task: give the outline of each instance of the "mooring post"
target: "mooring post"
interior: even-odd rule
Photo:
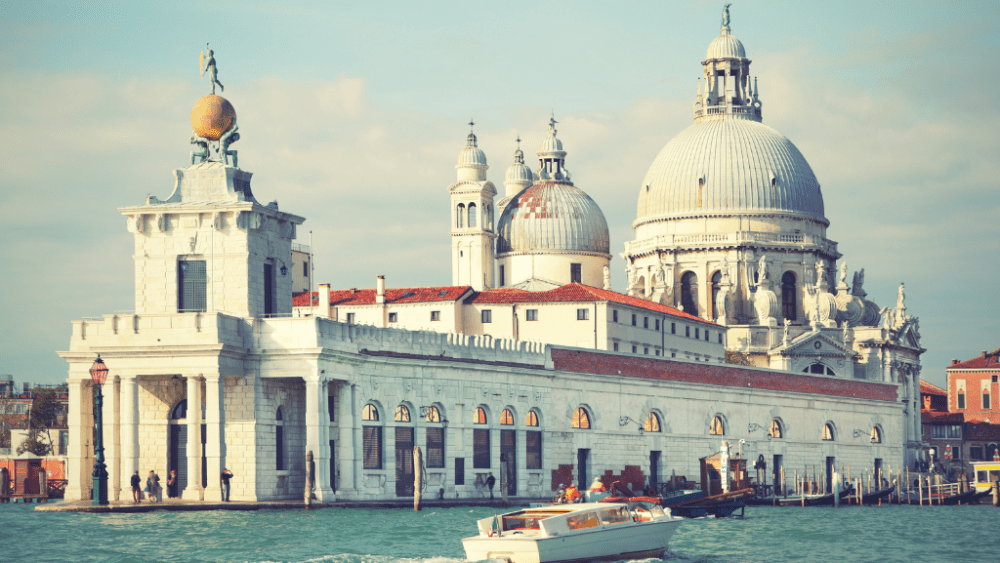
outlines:
[[[421,511],[422,507],[422,491],[421,493],[423,463],[422,462],[422,453],[419,446],[414,446],[413,454],[414,474],[414,511]]]
[[[313,453],[311,450],[307,452],[306,459],[306,479],[304,495],[306,508],[311,507],[315,480],[315,465]]]
[[[996,507],[1000,507],[1000,477],[994,477],[992,488],[993,506]]]

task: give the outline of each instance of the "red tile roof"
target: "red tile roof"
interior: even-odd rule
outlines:
[[[983,369],[1000,370],[1000,348],[991,352],[966,361],[951,365],[946,368],[947,370],[956,369]]]
[[[401,288],[386,288],[385,293],[385,303],[391,304],[456,301],[473,288],[469,286],[444,286],[442,287]],[[346,290],[331,290],[330,295],[330,305],[375,305],[375,289],[348,289]],[[309,306],[308,292],[301,292],[293,295],[293,307]],[[318,296],[318,291],[312,294]]]
[[[552,290],[541,292],[533,292],[512,288],[489,290],[479,292],[466,299],[465,303],[491,304],[540,303],[563,302],[571,303],[594,302],[606,301],[652,311],[716,326],[716,324],[701,318],[668,306],[621,294],[613,291],[596,288],[577,283],[571,283]]]
[[[1000,440],[1000,425],[987,423],[967,423],[965,426],[964,440],[988,440],[990,441]]]
[[[948,396],[944,389],[923,380],[920,380],[920,393],[923,395]]]
[[[923,423],[954,424],[960,424],[964,422],[964,413],[960,412],[954,413],[934,411],[930,411],[925,409],[921,411],[921,419]]]

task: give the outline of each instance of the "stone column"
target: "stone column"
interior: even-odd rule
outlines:
[[[187,411],[186,415],[187,425],[187,484],[181,495],[182,500],[193,500],[198,501],[202,500],[202,470],[201,459],[202,455],[201,436],[201,377],[196,375],[190,375],[186,377],[187,383]]]
[[[356,386],[352,384],[344,384],[339,391],[338,395],[339,407],[339,450],[338,469],[340,473],[337,492],[348,493],[344,496],[355,494],[360,486],[361,466],[360,446],[362,437],[360,422],[360,413],[356,403]]]
[[[316,381],[305,381],[306,391],[306,451],[313,451],[315,463],[315,474],[314,493],[319,501],[326,502],[334,500],[334,493],[330,487],[329,468],[330,459],[329,436],[328,392],[326,382]]]
[[[104,397],[102,405],[103,427],[103,442],[105,453],[105,462],[108,475],[108,500],[113,501],[120,500],[120,479],[119,404],[119,376],[109,376],[103,388]]]
[[[205,419],[206,433],[206,449],[208,481],[203,500],[217,502],[222,500],[221,480],[220,476],[225,464],[225,449],[224,438],[225,418],[224,379],[217,374],[206,375],[206,389],[205,393],[206,405]],[[191,412],[189,401],[188,417],[190,421]]]
[[[65,500],[81,500],[89,497],[92,484],[92,461],[88,454],[92,439],[93,432],[87,424],[92,407],[92,398],[90,393],[85,393],[84,381],[79,379],[68,379],[69,392],[67,424],[69,435],[67,467],[67,476],[68,482],[65,493]]]
[[[139,469],[138,464],[139,449],[137,444],[139,415],[138,404],[138,378],[134,375],[124,375],[121,380],[120,388],[120,488],[125,491],[124,500],[132,500],[130,480],[135,471]]]

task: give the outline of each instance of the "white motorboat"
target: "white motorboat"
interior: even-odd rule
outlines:
[[[636,502],[614,502],[610,503],[566,504],[540,506],[477,520],[479,535],[462,539],[468,560],[476,561],[491,559],[516,563],[566,563],[590,561],[614,561],[624,559],[658,558],[666,552],[669,539],[678,525],[686,519],[671,516],[656,504]]]

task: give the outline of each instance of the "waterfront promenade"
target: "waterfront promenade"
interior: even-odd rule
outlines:
[[[145,500],[139,504],[129,501],[112,501],[107,505],[93,505],[91,500],[50,502],[36,505],[35,512],[129,513],[138,513],[158,511],[209,511],[216,510],[239,511],[272,510],[295,510],[329,508],[391,509],[413,509],[413,498],[400,499],[371,501],[341,501],[329,503],[312,502],[308,507],[303,500],[247,502],[243,501],[219,502],[189,501],[177,499],[165,499],[161,502],[151,503]],[[421,504],[423,509],[467,507],[481,507],[504,508],[500,498],[466,498],[464,499],[424,499]],[[550,502],[548,498],[513,498],[509,499],[508,506],[526,506],[532,503]]]

